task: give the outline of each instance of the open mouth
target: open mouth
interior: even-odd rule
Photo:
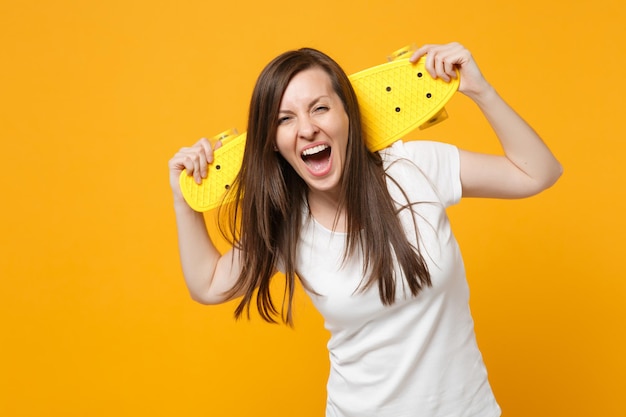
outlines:
[[[331,146],[325,145],[320,145],[309,148],[303,151],[301,155],[302,159],[309,168],[316,172],[323,171],[328,166],[330,158],[331,152]]]

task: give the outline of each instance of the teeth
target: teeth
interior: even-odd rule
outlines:
[[[327,145],[319,145],[311,148],[309,148],[302,152],[303,157],[304,156],[308,156],[313,155],[317,153],[321,152],[325,150],[330,147]]]

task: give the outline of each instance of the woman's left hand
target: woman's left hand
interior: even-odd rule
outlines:
[[[471,98],[477,98],[492,88],[483,76],[469,50],[457,42],[450,43],[441,45],[430,44],[425,45],[416,50],[410,58],[411,62],[417,62],[422,56],[426,55],[425,68],[434,79],[439,78],[447,82],[457,77],[456,69],[459,71],[460,77],[459,91]]]
[[[562,167],[534,130],[504,101],[490,84],[486,81],[469,51],[457,42],[443,45],[424,45],[415,52],[410,59],[413,63],[425,55],[425,68],[432,77],[448,81],[457,76],[455,69],[459,71],[460,77],[459,91],[466,95],[476,103],[496,134],[504,151],[504,155],[491,155],[460,150],[460,165],[463,196],[479,197],[516,198],[528,197],[549,187],[558,179],[562,172]]]

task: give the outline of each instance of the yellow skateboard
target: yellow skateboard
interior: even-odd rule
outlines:
[[[354,74],[349,77],[357,96],[361,113],[366,143],[370,151],[377,151],[386,147],[417,128],[423,129],[431,126],[447,118],[444,106],[458,89],[459,77],[449,82],[432,78],[424,68],[425,60],[423,56],[415,65],[403,56],[412,52],[408,47],[395,52],[390,62],[376,66]],[[209,165],[207,178],[199,185],[184,170],[180,176],[180,186],[186,202],[196,211],[203,212],[215,208],[229,201],[224,199],[226,192],[233,183],[240,169],[245,145],[246,133],[238,134],[234,129],[215,136],[212,141],[221,140],[222,146],[214,152],[214,162]]]

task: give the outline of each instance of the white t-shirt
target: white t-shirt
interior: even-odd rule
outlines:
[[[397,181],[412,200],[420,204],[414,205],[420,238],[419,247],[428,265],[433,285],[414,297],[398,282],[395,304],[388,306],[382,305],[376,284],[364,292],[357,290],[363,278],[361,256],[355,256],[342,264],[346,240],[346,234],[327,230],[310,216],[305,215],[297,253],[297,272],[317,294],[310,293],[313,302],[325,319],[325,327],[332,333],[328,345],[330,360],[326,417],[454,417],[469,416],[495,417],[501,414],[487,379],[487,373],[475,339],[474,327],[468,303],[469,292],[460,251],[451,230],[445,208],[458,202],[461,197],[460,171],[458,150],[455,146],[434,142],[414,141],[405,143],[399,142],[380,152],[389,175]],[[400,215],[411,243],[416,243],[412,216],[405,209]],[[395,185],[389,180],[388,185],[392,197],[402,205],[406,203]]]

